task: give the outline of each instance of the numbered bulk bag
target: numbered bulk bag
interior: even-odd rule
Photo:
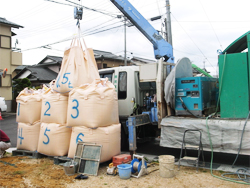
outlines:
[[[49,156],[64,156],[68,154],[69,145],[70,141],[71,133],[71,128],[59,124],[53,123],[42,123],[41,125],[39,138],[38,147],[38,152]]]
[[[68,109],[67,120],[67,126],[84,126],[92,128],[108,126],[108,125],[115,124],[119,123],[118,107],[118,103],[117,94],[114,85],[106,79],[101,79],[103,80],[98,79],[91,84],[82,86],[71,91],[69,95]]]
[[[68,96],[55,92],[51,89],[48,89],[42,96],[42,103],[41,118],[41,122],[47,123],[51,123],[66,124],[67,116],[68,98]]]
[[[25,123],[18,123],[17,138],[17,149],[27,150],[31,151],[35,151],[37,150],[39,137],[40,131],[40,125],[41,125],[40,121],[38,121],[33,124]]]
[[[104,162],[112,159],[112,157],[118,154],[120,154],[121,125],[119,124],[116,124],[105,127],[100,127],[96,129],[93,129],[82,126],[83,127],[72,127],[72,132],[69,151],[68,156],[69,158],[73,158],[75,154],[78,141],[88,142],[97,144],[102,145],[101,155],[100,162]]]
[[[17,105],[16,122],[28,123],[32,124],[37,121],[40,121],[41,115],[41,108],[42,96],[42,92],[41,90],[37,90],[37,91],[31,89],[25,88],[23,91],[22,90],[16,99]]]
[[[74,38],[72,41],[70,49],[66,50],[62,61],[61,69],[56,79],[54,90],[58,92],[65,93],[69,92],[70,91],[74,88],[86,83],[90,83],[94,81],[96,78],[100,78],[94,56],[93,50],[89,48],[87,48],[85,42],[83,41],[86,49],[84,52],[81,45],[81,42],[79,38]]]

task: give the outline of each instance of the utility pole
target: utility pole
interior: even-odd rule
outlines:
[[[127,54],[126,47],[126,17],[124,17],[124,66],[127,66],[127,61],[126,52]]]
[[[169,0],[166,0],[166,12],[167,18],[165,20],[166,38],[167,42],[173,46],[172,42],[172,38],[171,25],[170,9],[170,5]]]

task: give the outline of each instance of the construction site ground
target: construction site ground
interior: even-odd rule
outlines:
[[[114,176],[112,175],[106,175],[108,163],[102,163],[100,164],[97,176],[90,176],[86,179],[77,180],[75,178],[78,174],[71,176],[66,175],[63,166],[54,164],[54,161],[49,158],[34,159],[28,156],[13,156],[9,153],[0,159],[0,188],[25,187],[38,187],[36,188],[45,187],[55,188],[62,187],[69,188],[86,187],[84,188],[92,187],[103,188],[112,187],[131,188],[135,187],[138,188],[171,187],[211,187],[230,188],[249,187],[249,185],[238,184],[233,182],[225,181],[211,176],[209,169],[200,168],[197,174],[195,167],[187,167],[181,166],[180,171],[178,171],[178,166],[175,165],[175,176],[172,178],[164,178],[160,176],[159,168],[159,164],[154,164],[148,167],[149,174],[141,177],[137,179],[133,177],[125,180],[120,178],[119,175]],[[220,176],[225,172],[216,170],[213,174]]]

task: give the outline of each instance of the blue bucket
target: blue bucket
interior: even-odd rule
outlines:
[[[121,179],[129,179],[131,175],[131,171],[132,165],[130,164],[121,164],[117,166],[119,171],[119,175]]]

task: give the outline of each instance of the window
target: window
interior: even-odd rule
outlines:
[[[127,97],[127,72],[121,72],[119,73],[118,86],[118,99],[126,99]]]
[[[106,76],[111,83],[112,81],[112,75],[114,74],[111,73],[109,74],[100,74],[100,78],[106,78]]]
[[[10,36],[6,36],[0,35],[0,48],[4,48],[9,49],[11,48],[11,37]]]

